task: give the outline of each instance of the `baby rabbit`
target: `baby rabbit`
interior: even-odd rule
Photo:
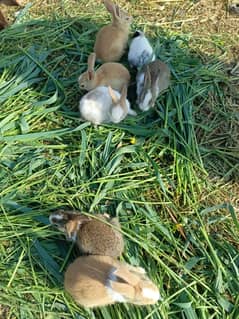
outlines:
[[[141,111],[145,111],[154,106],[155,102],[157,98],[161,92],[167,89],[170,83],[170,70],[168,66],[164,63],[159,60],[152,61],[148,64],[143,66],[138,72],[136,77],[137,87],[137,102]]]
[[[88,58],[88,70],[79,76],[78,81],[80,89],[83,89],[89,91],[99,86],[107,86],[111,85],[112,88],[116,90],[121,91],[124,86],[128,86],[130,80],[130,76],[129,72],[122,64],[118,63],[106,63],[101,66],[94,72],[95,59],[96,57],[95,53],[91,53]]]
[[[119,61],[122,56],[123,55],[127,45],[130,25],[132,21],[132,17],[128,15],[128,13],[119,8],[119,6],[115,4],[108,0],[103,0],[104,4],[106,8],[110,13],[112,17],[112,23],[101,28],[96,35],[96,39],[94,47],[94,51],[96,54],[97,58],[103,62],[110,62]]]
[[[83,253],[95,255],[103,255],[115,257],[119,257],[123,253],[124,245],[123,237],[120,231],[120,224],[117,218],[111,218],[105,215],[96,215],[97,218],[89,217],[75,211],[68,211],[60,210],[55,213],[51,214],[49,218],[51,223],[52,224],[57,226],[59,230],[63,231],[66,235],[67,239],[71,240],[76,242],[79,248]],[[118,227],[115,229],[113,226]]]
[[[148,40],[142,31],[136,31],[134,35],[129,48],[128,57],[128,61],[131,67],[141,68],[144,65],[150,62],[155,60],[155,56],[153,52],[153,49]]]
[[[117,91],[113,90],[109,87],[100,86],[89,92],[80,100],[79,109],[82,118],[93,123],[93,124],[98,125],[104,123],[118,123],[124,119],[128,114],[135,115],[137,114],[130,108],[130,104],[126,97],[127,97],[127,90],[126,85],[122,90],[121,95]]]
[[[66,270],[64,281],[64,285],[66,290],[74,299],[79,305],[86,307],[98,307],[116,303],[117,302],[125,302],[140,305],[147,305],[156,303],[157,301],[161,299],[159,291],[155,284],[148,278],[143,268],[138,267],[134,267],[126,263],[121,262],[109,256],[84,256],[76,259]]]

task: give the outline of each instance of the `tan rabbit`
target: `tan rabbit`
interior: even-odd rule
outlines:
[[[79,76],[78,81],[80,89],[83,89],[89,91],[99,86],[110,86],[114,89],[120,92],[124,86],[128,86],[130,80],[130,76],[129,72],[126,67],[119,63],[106,63],[101,66],[94,72],[95,59],[96,57],[95,53],[91,53],[88,58],[88,70]]]
[[[62,231],[66,234],[67,239],[71,240],[76,242],[80,250],[84,253],[90,254],[105,255],[115,257],[119,257],[123,253],[124,245],[123,237],[120,231],[120,224],[117,218],[111,218],[105,215],[98,215],[90,217],[84,215],[78,212],[74,211],[68,211],[60,210],[55,213],[51,214],[49,218],[51,223],[57,225],[58,229]]]
[[[167,89],[170,83],[170,69],[166,64],[159,60],[154,61],[149,63],[143,66],[138,72],[136,77],[137,87],[137,102],[139,107],[143,112],[154,106],[155,102],[157,98],[161,93]]]
[[[3,4],[7,6],[19,6],[21,5],[20,1],[14,0],[0,0],[0,4]],[[8,26],[8,23],[3,14],[1,10],[0,11],[0,30],[3,29]]]
[[[94,51],[98,59],[104,62],[112,62],[119,61],[122,56],[123,55],[127,45],[129,33],[130,25],[132,21],[132,17],[128,15],[128,13],[119,8],[119,6],[115,4],[108,0],[103,1],[106,8],[110,13],[112,17],[112,23],[101,28],[96,35],[96,39],[94,47]]]
[[[134,267],[126,263],[117,260],[109,256],[84,256],[76,259],[67,269],[65,274],[64,285],[66,290],[74,299],[79,305],[86,307],[98,307],[116,303],[117,302],[125,302],[140,305],[147,305],[156,303],[157,301],[161,299],[159,291],[157,287],[147,276],[144,269],[139,267]]]

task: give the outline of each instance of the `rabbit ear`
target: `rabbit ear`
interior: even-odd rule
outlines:
[[[118,99],[111,87],[112,86],[108,86],[108,90],[114,104],[117,104],[118,103]]]
[[[119,17],[119,13],[120,11],[119,7],[110,1],[109,0],[105,0],[103,1],[105,6],[109,13],[110,12],[112,14],[113,18],[117,19]]]
[[[122,282],[126,283],[131,286],[136,286],[139,281],[139,276],[129,270],[132,268],[135,268],[133,267],[128,268],[125,264],[125,266],[117,268],[113,273],[113,274],[115,277],[117,282]]]
[[[147,65],[144,79],[144,88],[147,88],[145,87],[150,88],[151,86],[151,75],[149,67]]]
[[[94,70],[96,55],[94,52],[90,54],[88,58],[88,70],[87,72],[88,76],[88,80],[93,80],[95,74]]]
[[[134,287],[133,287],[127,283],[123,283],[119,281],[112,281],[110,280],[109,282],[110,286],[113,291],[124,298],[126,300],[123,300],[120,298],[117,300],[122,301],[129,300],[133,300],[135,295],[135,291]]]
[[[126,85],[122,88],[121,93],[120,102],[125,102],[127,98],[127,86]]]

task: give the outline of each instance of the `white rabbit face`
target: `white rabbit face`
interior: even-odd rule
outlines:
[[[126,116],[127,114],[124,110],[120,104],[116,105],[115,105],[112,110],[111,116],[113,124],[114,123],[118,123],[123,120]]]
[[[146,111],[151,107],[153,102],[152,98],[152,94],[150,90],[147,90],[145,95],[140,97],[139,107],[142,111]]]

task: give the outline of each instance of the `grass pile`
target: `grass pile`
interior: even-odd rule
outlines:
[[[239,266],[238,177],[238,96],[236,90],[239,78],[228,75],[225,69],[225,63],[220,55],[206,56],[198,50],[196,39],[189,34],[163,30],[157,26],[151,30],[152,40],[157,56],[168,63],[172,72],[172,84],[169,91],[158,99],[155,108],[134,118],[130,117],[118,125],[106,125],[96,128],[80,119],[77,110],[78,102],[81,95],[77,85],[77,76],[85,70],[87,57],[92,50],[95,34],[99,27],[108,20],[102,5],[93,6],[91,1],[83,1],[77,8],[78,17],[67,16],[75,3],[66,2],[52,17],[52,12],[46,17],[43,5],[38,11],[39,19],[31,20],[35,13],[25,12],[19,22],[0,33],[0,131],[0,272],[0,318],[44,318],[48,319],[61,318],[134,318],[190,319],[239,318]],[[126,242],[124,259],[132,264],[144,266],[151,277],[159,286],[164,300],[153,307],[137,307],[130,305],[117,305],[94,310],[81,309],[63,291],[63,276],[65,268],[77,255],[76,249],[66,242],[61,234],[49,226],[48,217],[51,212],[60,207],[70,207],[91,213],[104,212],[119,216]],[[136,19],[135,26],[143,26]]]

